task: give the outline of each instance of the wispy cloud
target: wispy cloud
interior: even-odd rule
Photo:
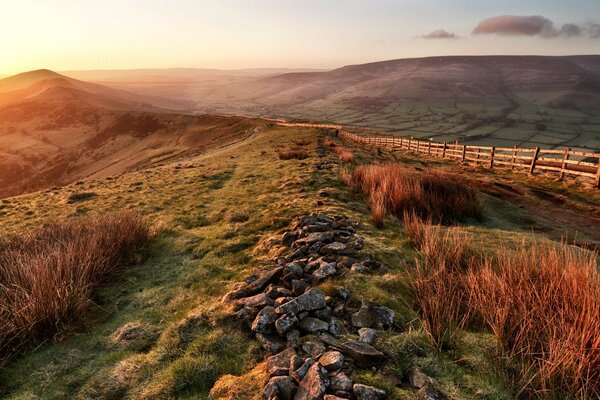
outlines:
[[[427,39],[454,39],[458,38],[458,36],[443,29],[440,29],[421,36],[422,38]]]
[[[558,27],[549,19],[540,15],[526,16],[504,15],[486,19],[480,22],[471,33],[476,34],[494,34],[508,36],[537,36],[545,38],[570,37],[576,37],[584,35],[594,38],[600,37],[600,24],[590,23],[583,27],[574,23],[568,23]]]

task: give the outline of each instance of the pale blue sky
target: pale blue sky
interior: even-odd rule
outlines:
[[[0,75],[36,68],[71,69],[179,67],[226,68],[277,67],[298,67],[331,68],[348,64],[408,57],[460,54],[600,54],[600,38],[591,39],[592,25],[600,23],[600,0],[543,0],[465,1],[369,0],[182,0],[158,1],[0,0]],[[529,16],[537,14],[548,19],[558,30],[563,24],[574,23],[582,28],[582,34],[573,37],[557,36],[549,39],[538,36],[472,35],[472,30],[483,20],[501,15]],[[455,34],[459,39],[425,39],[421,36],[440,29]]]

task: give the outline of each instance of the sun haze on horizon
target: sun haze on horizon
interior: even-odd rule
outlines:
[[[187,67],[233,69],[267,67],[310,68],[335,68],[343,65],[398,58],[440,55],[521,54],[560,55],[597,53],[600,46],[600,3],[590,0],[575,0],[567,4],[556,0],[505,1],[500,4],[481,4],[475,0],[459,1],[401,1],[383,0],[369,1],[347,0],[316,1],[246,0],[209,0],[201,1],[181,0],[145,2],[141,1],[119,2],[115,0],[94,2],[36,0],[5,3],[0,7],[0,76],[44,68],[59,70],[156,68]]]

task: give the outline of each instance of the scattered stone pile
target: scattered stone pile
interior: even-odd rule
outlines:
[[[384,398],[387,393],[374,387],[354,383],[351,376],[356,368],[379,368],[385,360],[384,354],[372,346],[378,330],[397,329],[394,310],[365,300],[360,304],[354,304],[347,289],[341,288],[329,297],[315,286],[325,280],[340,276],[349,272],[364,274],[384,271],[383,266],[368,255],[360,255],[365,240],[356,234],[354,226],[348,219],[341,217],[330,218],[322,215],[307,215],[298,218],[291,230],[284,233],[281,239],[281,256],[259,274],[249,277],[226,294],[223,300],[230,305],[236,319],[253,331],[264,349],[269,355],[265,366],[270,378],[263,391],[265,399],[303,400],[316,399],[336,400],[341,399],[375,400]]]

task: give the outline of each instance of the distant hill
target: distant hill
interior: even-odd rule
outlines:
[[[73,182],[79,179],[107,176],[164,161],[185,153],[200,151],[204,148],[229,143],[255,126],[247,119],[173,114],[170,110],[186,104],[154,96],[146,96],[66,77],[48,70],[37,70],[0,80],[0,198]]]
[[[182,98],[194,102],[197,111],[322,120],[378,128],[401,134],[486,144],[534,146],[539,145],[550,147],[565,146],[600,149],[600,55],[556,57],[536,56],[461,56],[403,59],[348,66],[329,71],[296,72],[266,76],[212,76],[208,78],[158,84],[147,83],[129,86],[113,82],[111,87],[120,87],[148,95]]]

